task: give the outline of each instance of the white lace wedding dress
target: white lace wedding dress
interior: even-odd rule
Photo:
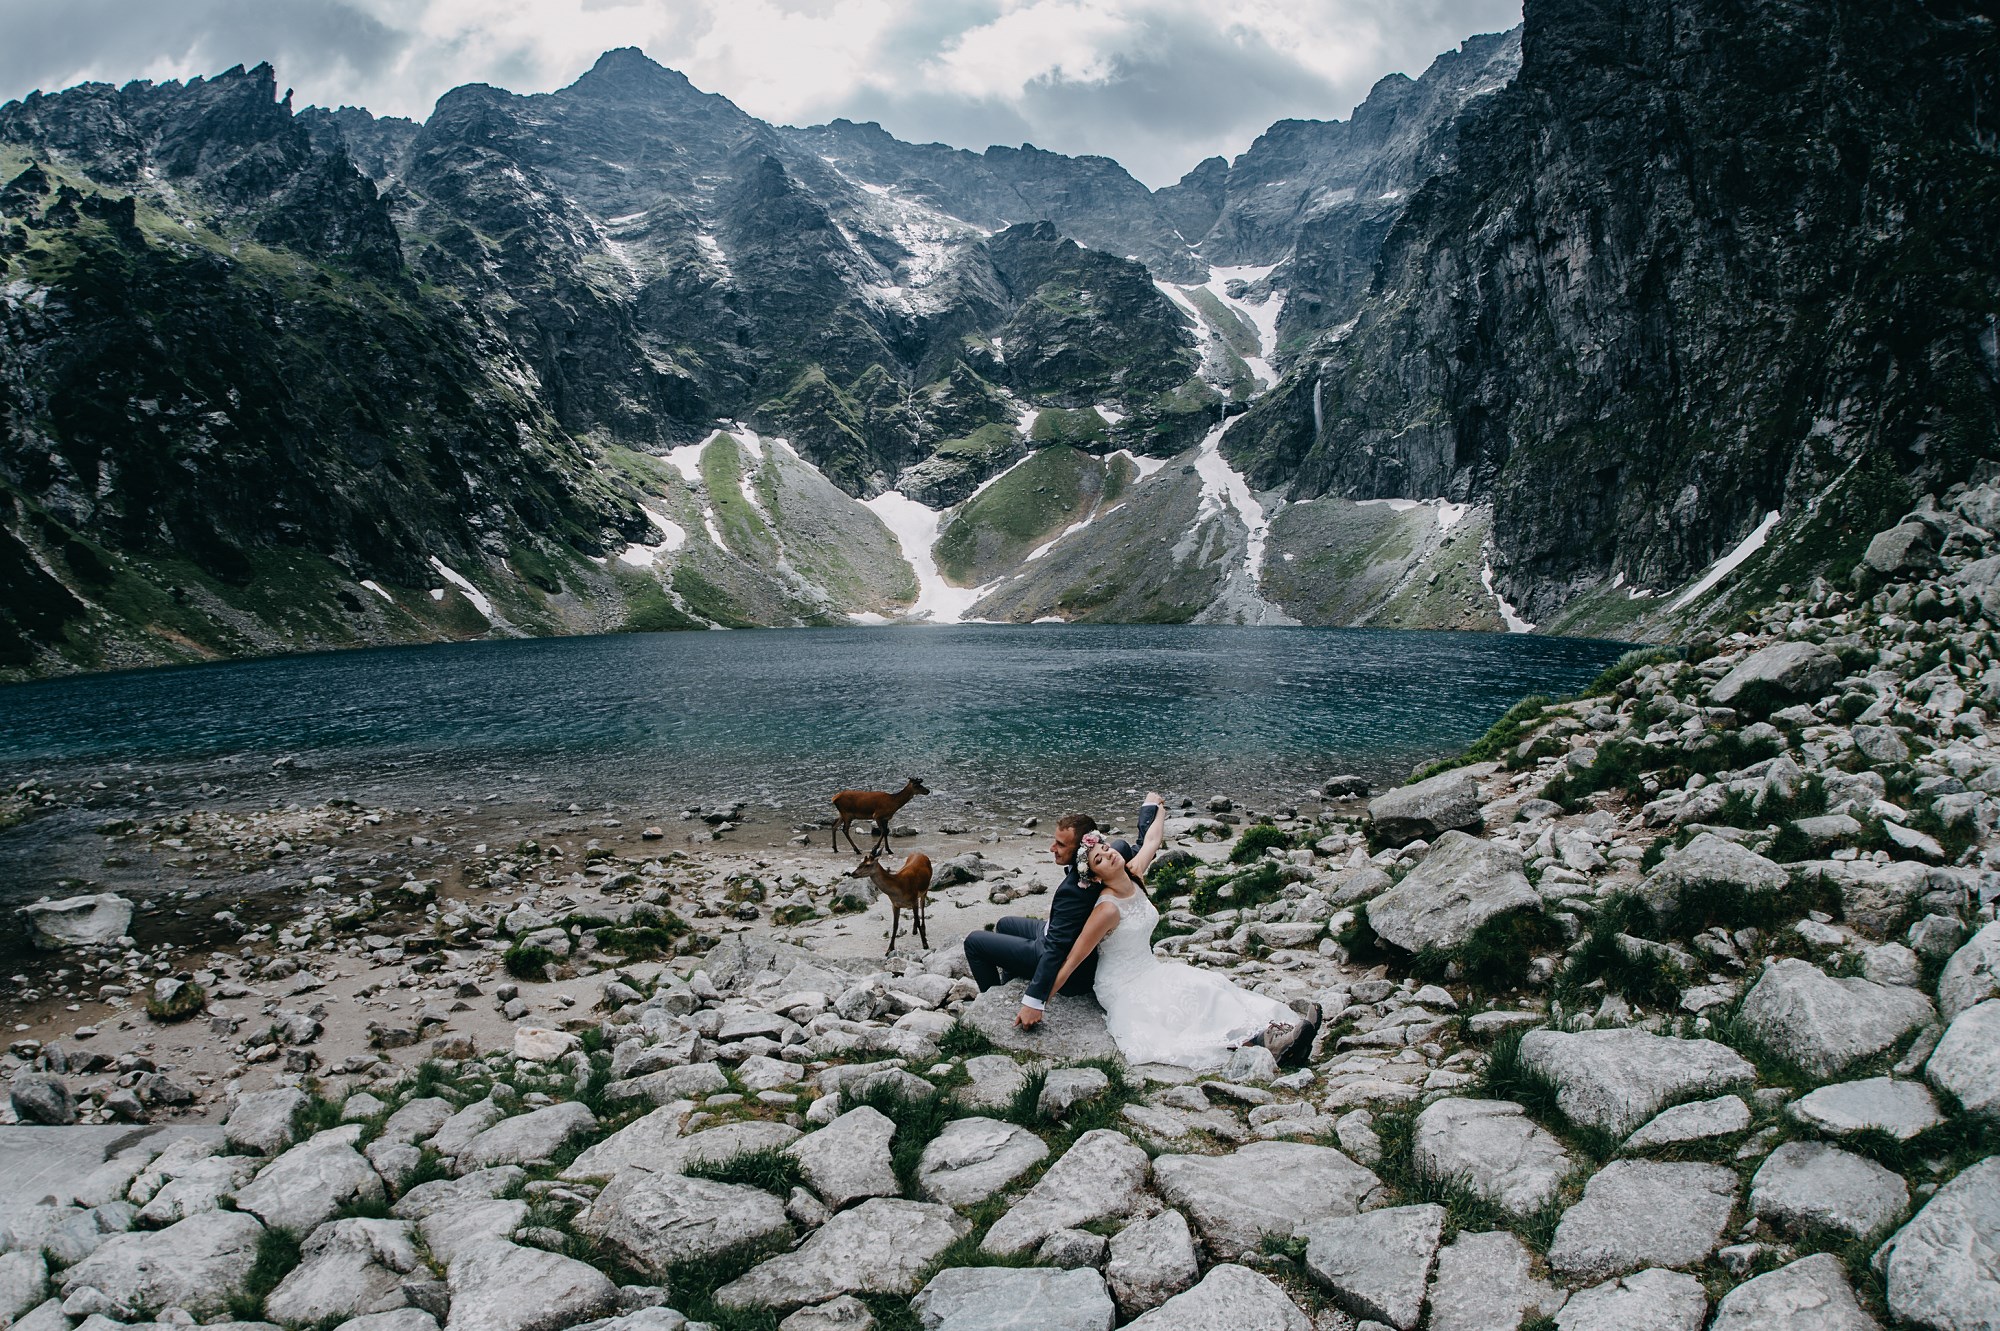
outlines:
[[[1296,1024],[1302,1018],[1286,1004],[1240,988],[1218,974],[1155,956],[1150,941],[1160,914],[1143,891],[1135,891],[1128,899],[1106,893],[1099,899],[1115,901],[1121,919],[1100,945],[1093,991],[1106,1013],[1108,1029],[1129,1063],[1164,1063],[1205,1071],[1225,1064],[1233,1050],[1274,1023]]]

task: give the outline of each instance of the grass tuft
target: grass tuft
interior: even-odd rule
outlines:
[[[870,1087],[850,1102],[843,1096],[843,1110],[865,1105],[888,1117],[896,1126],[891,1145],[891,1160],[902,1194],[907,1198],[918,1200],[917,1173],[924,1149],[951,1120],[966,1113],[956,1100],[937,1090],[921,1095],[906,1095],[898,1086],[885,1082]]]
[[[227,1296],[227,1304],[233,1320],[251,1322],[264,1320],[264,1300],[301,1261],[301,1245],[299,1237],[287,1229],[266,1228],[259,1235],[255,1257],[241,1289]]]
[[[521,979],[536,981],[545,981],[547,968],[555,961],[555,955],[550,949],[537,945],[517,943],[508,948],[503,957],[503,963],[509,974]]]
[[[682,1172],[687,1176],[758,1188],[783,1198],[789,1196],[793,1188],[801,1186],[804,1179],[802,1166],[797,1158],[778,1148],[765,1148],[741,1153],[726,1160],[694,1163],[683,1167]]]
[[[1290,850],[1296,843],[1293,836],[1269,823],[1257,823],[1243,832],[1229,854],[1229,862],[1233,864],[1248,864],[1261,860],[1270,848]]]
[[[998,1052],[998,1048],[990,1038],[976,1028],[963,1022],[958,1022],[939,1041],[940,1055],[944,1058],[970,1058]]]

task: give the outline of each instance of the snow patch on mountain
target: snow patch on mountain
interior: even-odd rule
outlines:
[[[956,588],[945,580],[937,565],[933,553],[943,515],[891,489],[865,502],[896,539],[919,584],[919,596],[906,615],[908,619],[945,625],[966,622],[966,615],[975,603],[998,585],[998,581],[979,588]]]
[[[1277,376],[1270,363],[1277,349],[1277,326],[1284,304],[1285,292],[1272,290],[1262,300],[1255,302],[1230,296],[1227,288],[1233,283],[1253,286],[1269,277],[1277,265],[1220,265],[1211,267],[1208,280],[1203,284],[1222,304],[1247,320],[1258,338],[1259,352],[1257,356],[1244,358],[1246,365],[1258,379],[1261,390],[1277,383]]]
[[[1780,519],[1780,511],[1774,510],[1767,514],[1759,524],[1745,539],[1708,569],[1699,579],[1670,605],[1670,611],[1681,610],[1713,588],[1763,546]]]
[[[489,598],[467,579],[446,564],[433,554],[428,561],[446,581],[461,591],[469,602],[487,619],[496,623],[504,622],[498,614]]]
[[[1492,598],[1508,632],[1513,633],[1532,633],[1535,626],[1521,617],[1511,603],[1499,593],[1494,584],[1494,573],[1489,549],[1483,562],[1481,576],[1482,586]]]

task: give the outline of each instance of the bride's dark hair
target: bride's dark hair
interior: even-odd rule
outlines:
[[[1091,832],[1086,839],[1089,843],[1084,848],[1082,873],[1096,880],[1097,876],[1089,864],[1089,852],[1094,850],[1100,845],[1118,855],[1122,868],[1141,893],[1150,899],[1150,892],[1140,872],[1133,868],[1129,857],[1120,852],[1110,839]]]

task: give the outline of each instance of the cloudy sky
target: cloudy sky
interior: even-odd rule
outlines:
[[[1503,30],[1520,19],[1517,0],[282,0],[0,0],[0,101],[83,81],[182,78],[269,59],[302,105],[363,105],[377,113],[424,117],[440,93],[465,82],[486,82],[523,92],[550,91],[571,82],[606,48],[634,45],[754,114],[778,123],[813,124],[838,116],[880,122],[899,137],[971,147],[1028,142],[1059,152],[1109,154],[1153,186],[1169,183],[1205,155],[1239,153],[1269,122],[1283,117],[1344,118],[1377,78],[1394,71],[1418,75],[1434,56],[1474,33]]]

